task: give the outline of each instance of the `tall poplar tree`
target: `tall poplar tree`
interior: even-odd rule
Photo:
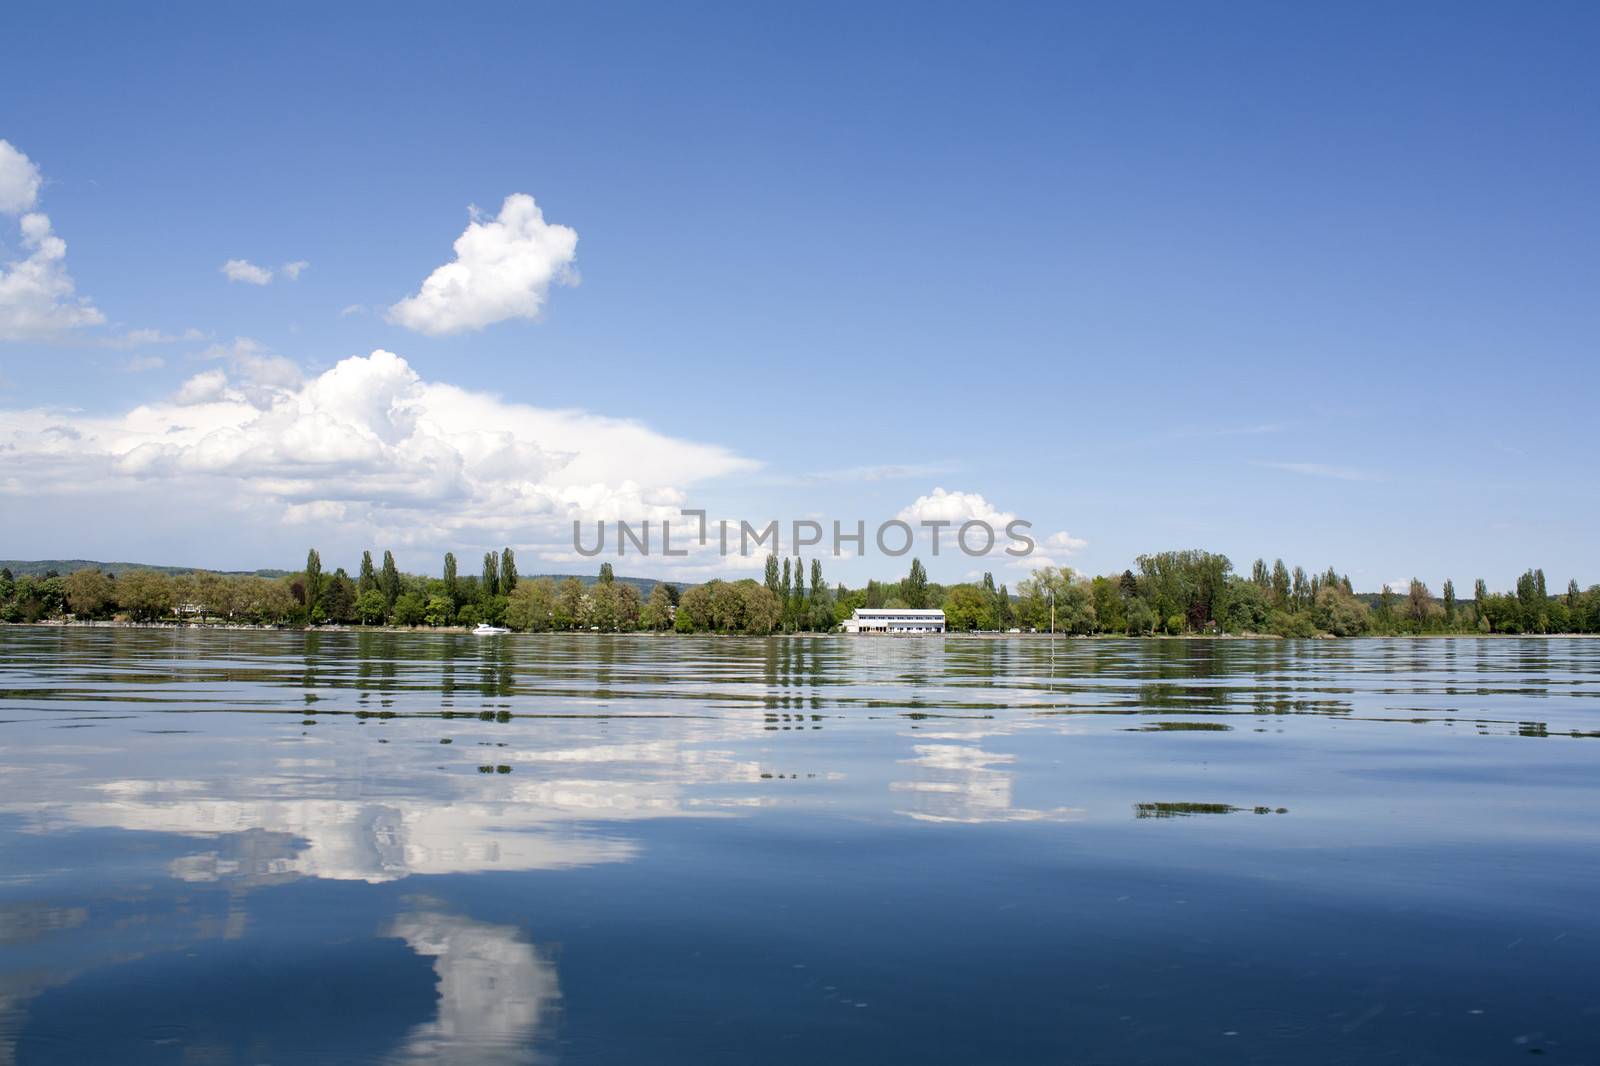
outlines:
[[[382,564],[380,584],[387,608],[391,610],[399,596],[401,583],[400,576],[391,550],[385,550]]]
[[[447,597],[450,599],[453,607],[459,607],[460,599],[458,584],[458,573],[457,560],[452,552],[447,552],[444,557],[443,568],[443,580]]]
[[[319,552],[314,548],[309,550],[305,567],[306,583],[306,603],[308,614],[315,608],[321,592],[322,572]]]
[[[927,604],[927,587],[928,583],[926,571],[920,559],[914,558],[907,577],[902,584],[902,598],[911,609],[924,609]]]
[[[496,553],[490,551],[485,553],[483,560],[481,581],[486,599],[498,595],[500,590],[499,571],[499,560]]]
[[[516,586],[518,578],[513,548],[506,546],[501,553],[500,580],[502,594],[509,596]]]
[[[371,551],[367,550],[363,552],[358,579],[358,594],[375,590],[378,586],[377,577],[373,562]]]

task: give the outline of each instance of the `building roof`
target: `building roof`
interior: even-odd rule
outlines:
[[[881,608],[880,608],[855,608],[853,617],[883,617],[887,616],[896,617],[942,618],[944,614],[942,609]]]

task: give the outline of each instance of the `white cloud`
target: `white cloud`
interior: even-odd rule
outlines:
[[[914,526],[923,521],[945,521],[957,525],[969,521],[985,521],[998,532],[1003,533],[1004,527],[1017,517],[1014,513],[1000,510],[979,494],[959,491],[947,491],[941,487],[935,487],[931,493],[920,497],[901,511],[898,517]]]
[[[243,338],[210,353],[230,362],[191,377],[170,400],[103,417],[41,409],[0,411],[0,451],[7,452],[7,477],[0,475],[0,495],[22,493],[44,481],[58,494],[112,493],[159,481],[164,498],[201,498],[220,529],[237,525],[240,515],[308,525],[353,536],[385,535],[397,544],[456,545],[472,538],[571,549],[571,520],[677,518],[688,485],[757,465],[720,447],[673,439],[634,422],[577,411],[536,408],[421,378],[403,358],[383,350],[348,359],[306,381],[294,364]]]
[[[547,223],[532,196],[515,193],[505,199],[498,217],[486,220],[474,209],[467,228],[453,244],[457,259],[436,269],[424,280],[419,291],[389,307],[388,320],[413,330],[435,336],[475,330],[512,318],[538,319],[551,285],[576,283],[573,267],[578,236],[571,227]]]
[[[1088,542],[1084,539],[1073,536],[1065,530],[1050,534],[1039,543],[1045,550],[1059,552],[1065,554],[1072,554],[1087,547]]]
[[[302,271],[306,269],[310,264],[304,260],[297,260],[283,265],[280,269],[282,274],[290,281],[296,281]]]
[[[8,141],[0,138],[0,213],[15,215],[28,211],[36,206],[42,182],[38,169],[28,157]]]
[[[244,259],[229,259],[218,269],[232,282],[240,282],[262,286],[269,284],[273,276],[272,269],[258,266]]]
[[[922,522],[949,522],[940,540],[941,551],[948,549],[962,524],[973,521],[986,523],[995,533],[995,540],[988,554],[1002,554],[1009,548],[1021,549],[1021,545],[1008,534],[1008,526],[1019,518],[1018,514],[1000,509],[979,493],[947,490],[937,486],[929,495],[922,496],[900,511],[897,517],[918,529]],[[1031,532],[1031,527],[1019,527],[1018,532],[1035,540],[1035,551],[1025,556],[1009,557],[1008,565],[1029,570],[1042,566],[1061,565],[1058,559],[1084,549],[1088,542],[1063,530],[1043,536]],[[982,535],[976,535],[967,542],[974,552],[982,547]]]
[[[87,298],[75,295],[75,286],[65,267],[66,242],[54,234],[48,216],[35,210],[43,178],[31,160],[7,141],[0,140],[0,213],[18,216],[23,257],[0,264],[0,340],[51,340],[72,329],[102,324],[106,318]]]
[[[122,349],[171,344],[182,341],[197,341],[205,339],[205,334],[194,328],[187,329],[180,334],[172,334],[159,329],[149,328],[132,329],[119,335],[106,338],[102,343],[109,348]]]
[[[141,372],[159,369],[165,367],[165,360],[159,356],[135,356],[128,359],[123,368],[130,372]]]

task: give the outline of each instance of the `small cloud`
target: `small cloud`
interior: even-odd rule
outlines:
[[[1087,540],[1073,536],[1066,531],[1060,531],[1047,536],[1041,543],[1046,550],[1059,552],[1065,554],[1072,554],[1088,546]]]
[[[127,360],[123,367],[124,371],[136,373],[159,369],[165,367],[165,360],[159,356],[134,356]]]
[[[351,304],[343,308],[340,312],[340,317],[347,317],[353,315],[367,313],[368,309],[365,305],[357,304]]]
[[[297,260],[283,265],[279,270],[289,281],[296,281],[302,271],[306,269],[310,264],[304,260]]]
[[[1256,462],[1257,466],[1308,476],[1350,481],[1364,481],[1373,480],[1373,474],[1357,468],[1318,463],[1296,462],[1273,462]]]
[[[174,396],[173,402],[179,406],[186,406],[217,401],[225,397],[228,384],[225,372],[220,369],[215,369],[200,373],[185,381]]]
[[[228,259],[219,270],[232,282],[241,282],[261,286],[269,284],[273,276],[272,271],[268,268],[258,266],[243,259]]]
[[[205,339],[205,335],[195,328],[188,329],[179,334],[168,333],[159,329],[143,328],[130,330],[125,333],[107,339],[102,343],[107,347],[118,349],[135,348],[170,344],[182,341],[196,341]]]
[[[209,359],[222,359],[261,355],[271,351],[267,346],[251,338],[240,336],[228,343],[213,343],[199,353],[200,358]]]
[[[486,220],[473,208],[471,222],[454,244],[455,260],[436,269],[424,280],[418,292],[390,306],[386,317],[393,323],[434,337],[476,330],[513,318],[538,319],[552,284],[577,284],[573,265],[578,237],[571,227],[547,223],[532,195],[514,194],[506,198],[497,217]]]

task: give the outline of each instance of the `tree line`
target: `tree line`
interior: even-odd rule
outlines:
[[[472,626],[484,622],[521,631],[638,630],[759,634],[832,631],[858,608],[943,608],[951,632],[1055,629],[1066,634],[1263,634],[1290,637],[1428,634],[1600,633],[1600,585],[1581,590],[1574,579],[1563,593],[1550,593],[1542,569],[1528,569],[1509,592],[1494,593],[1478,578],[1470,598],[1460,598],[1448,579],[1437,595],[1417,578],[1403,592],[1355,593],[1347,575],[1256,560],[1248,574],[1235,573],[1227,556],[1203,551],[1176,551],[1142,555],[1121,575],[1089,576],[1049,565],[1035,570],[1012,591],[987,572],[977,581],[944,585],[931,581],[919,559],[899,581],[870,581],[856,589],[825,583],[821,559],[767,557],[762,580],[715,580],[683,589],[660,581],[646,595],[603,563],[595,580],[520,578],[513,549],[485,553],[478,573],[462,575],[454,552],[444,554],[439,577],[402,573],[388,550],[378,563],[365,551],[353,577],[343,568],[325,572],[318,550],[309,550],[304,570],[278,578],[198,572],[174,575],[144,568],[109,573],[93,567],[39,577],[0,571],[0,622],[31,622],[63,618],[280,625]]]

